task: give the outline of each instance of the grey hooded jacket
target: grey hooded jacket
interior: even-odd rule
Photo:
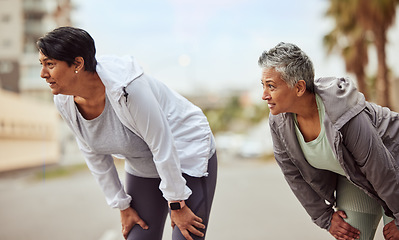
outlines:
[[[378,201],[384,208],[387,215],[395,218],[395,223],[399,227],[399,114],[369,102],[365,101],[363,94],[359,93],[353,83],[347,78],[320,78],[315,81],[315,91],[321,98],[325,106],[325,115],[324,124],[328,140],[333,151],[343,169],[348,179]],[[336,188],[337,174],[333,172],[314,168],[306,161],[296,137],[294,122],[294,117],[292,113],[282,113],[277,115],[270,115],[269,120],[273,141],[275,159],[281,168],[286,180],[294,193],[312,219],[315,224],[325,229],[329,229],[336,199],[334,193]]]

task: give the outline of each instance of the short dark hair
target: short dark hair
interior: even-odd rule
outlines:
[[[75,57],[82,57],[84,60],[84,64],[85,70],[91,72],[95,72],[97,63],[95,56],[96,52],[94,41],[88,32],[82,29],[67,26],[63,27],[59,27],[48,33],[37,41],[37,45],[38,49],[41,53],[49,58],[67,62],[70,67],[75,61]]]

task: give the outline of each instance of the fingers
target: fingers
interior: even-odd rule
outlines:
[[[193,238],[192,238],[187,230],[183,230],[185,231],[181,231],[182,235],[184,236],[186,240],[193,240]]]
[[[383,234],[385,239],[388,240],[399,240],[399,230],[397,226],[395,225],[394,221],[391,221],[391,222],[385,225],[383,229]]]
[[[194,219],[196,222],[202,223],[203,220],[201,220],[203,219],[195,215],[193,216],[195,216]]]
[[[128,235],[132,228],[132,226],[123,226],[122,228],[122,232],[124,239],[127,239]]]
[[[200,229],[204,229],[207,227],[201,222],[203,222],[202,218],[199,217],[195,215],[187,205],[185,207],[179,210],[172,210],[171,213],[172,227],[174,223],[179,229],[182,234],[187,240],[191,240],[193,238],[190,236],[190,232],[191,233],[197,236],[202,237],[204,236],[204,233],[200,231]]]
[[[333,216],[331,222],[330,230],[329,231],[331,235],[340,240],[347,240],[358,239],[360,236],[360,231],[349,224],[342,219],[347,218],[346,213],[342,211],[338,211],[333,214]]]
[[[200,237],[204,237],[204,233],[199,230],[197,230],[199,229],[193,226],[195,225],[192,225],[190,226],[186,229],[183,231],[181,231],[182,235],[187,239],[185,240],[191,240],[193,239],[190,235],[191,232],[193,234]],[[201,226],[201,230],[202,229],[206,228],[205,227],[205,225],[203,228]],[[202,223],[201,225],[203,225]]]
[[[347,218],[346,213],[343,211],[339,211],[335,212],[342,218],[345,219]]]
[[[391,230],[390,232],[391,228],[391,223],[389,223],[385,225],[383,229],[383,235],[385,239],[389,239],[391,236]]]
[[[348,226],[343,226],[341,229],[337,230],[336,234],[335,235],[341,238],[338,239],[359,239],[360,235],[360,233],[357,229],[352,227],[348,224],[349,226],[351,228],[348,228]]]
[[[347,235],[352,238],[359,238],[360,232],[359,230],[353,227],[349,224],[345,222],[341,225],[341,229],[340,232]]]
[[[142,229],[147,230],[148,229],[148,225],[140,218],[136,224],[138,224]]]
[[[190,232],[195,235],[200,237],[204,237],[204,233],[199,230],[200,229],[204,229],[207,227],[203,224],[202,223],[202,219],[196,216],[195,217],[187,226],[187,231],[188,229],[187,235],[189,236],[189,234],[188,232]],[[189,238],[186,237],[186,239],[191,239],[191,237]]]
[[[352,240],[359,239],[360,235],[358,234],[351,233],[346,231],[339,231],[334,234],[332,234],[336,239],[341,240]]]
[[[142,220],[138,214],[133,208],[130,207],[126,209],[121,211],[121,217],[122,229],[122,233],[124,238],[127,239],[127,237],[132,228],[137,224],[138,225],[143,229],[146,230],[148,229],[148,225]]]
[[[206,226],[200,222],[196,221],[195,220],[192,224],[195,228],[204,229],[206,228]]]
[[[204,229],[207,227],[203,224],[201,223],[203,222],[202,218],[198,217],[199,216],[194,215],[194,218],[192,222],[191,221],[191,225],[195,227],[195,228]]]
[[[193,234],[200,237],[204,237],[204,233],[199,230],[197,229],[199,228],[197,228],[193,226],[192,226],[187,229]],[[204,229],[205,228],[201,228],[199,229]]]
[[[134,225],[134,222],[131,226],[130,224],[128,225],[122,225],[122,233],[124,238],[127,239],[127,237],[132,228],[136,225],[139,225],[142,229],[147,230],[148,230],[149,227],[148,226],[142,219],[139,219]]]

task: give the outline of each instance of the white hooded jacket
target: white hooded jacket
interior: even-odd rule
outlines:
[[[182,172],[194,177],[202,177],[207,175],[208,160],[215,151],[213,136],[208,121],[200,109],[159,81],[146,75],[133,57],[125,57],[105,56],[98,59],[96,71],[106,88],[106,94],[110,101],[111,105],[121,122],[130,130],[145,141],[153,155],[154,162],[161,181],[160,188],[166,200],[185,200],[191,195],[191,191],[186,185],[186,181],[182,176]],[[78,128],[75,104],[73,96],[60,94],[54,97],[55,104],[64,119],[75,134],[79,148],[83,152],[87,165],[96,179],[105,195],[108,204],[112,207],[123,210],[129,207],[131,197],[125,193],[117,173],[112,156],[99,154],[90,149]],[[126,161],[125,168],[129,173],[129,164],[135,163]]]

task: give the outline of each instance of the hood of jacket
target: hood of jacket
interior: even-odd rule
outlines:
[[[328,78],[320,78],[315,80],[315,92],[322,98],[325,108],[326,113],[333,124],[338,130],[354,116],[358,114],[366,107],[366,103],[364,95],[358,91],[353,81],[347,78],[326,77]]]
[[[106,88],[108,97],[111,97],[113,100],[118,101],[124,92],[124,88],[130,83],[143,74],[143,70],[132,56],[126,56],[120,57],[111,55],[109,56],[102,56],[97,59],[96,71]]]

